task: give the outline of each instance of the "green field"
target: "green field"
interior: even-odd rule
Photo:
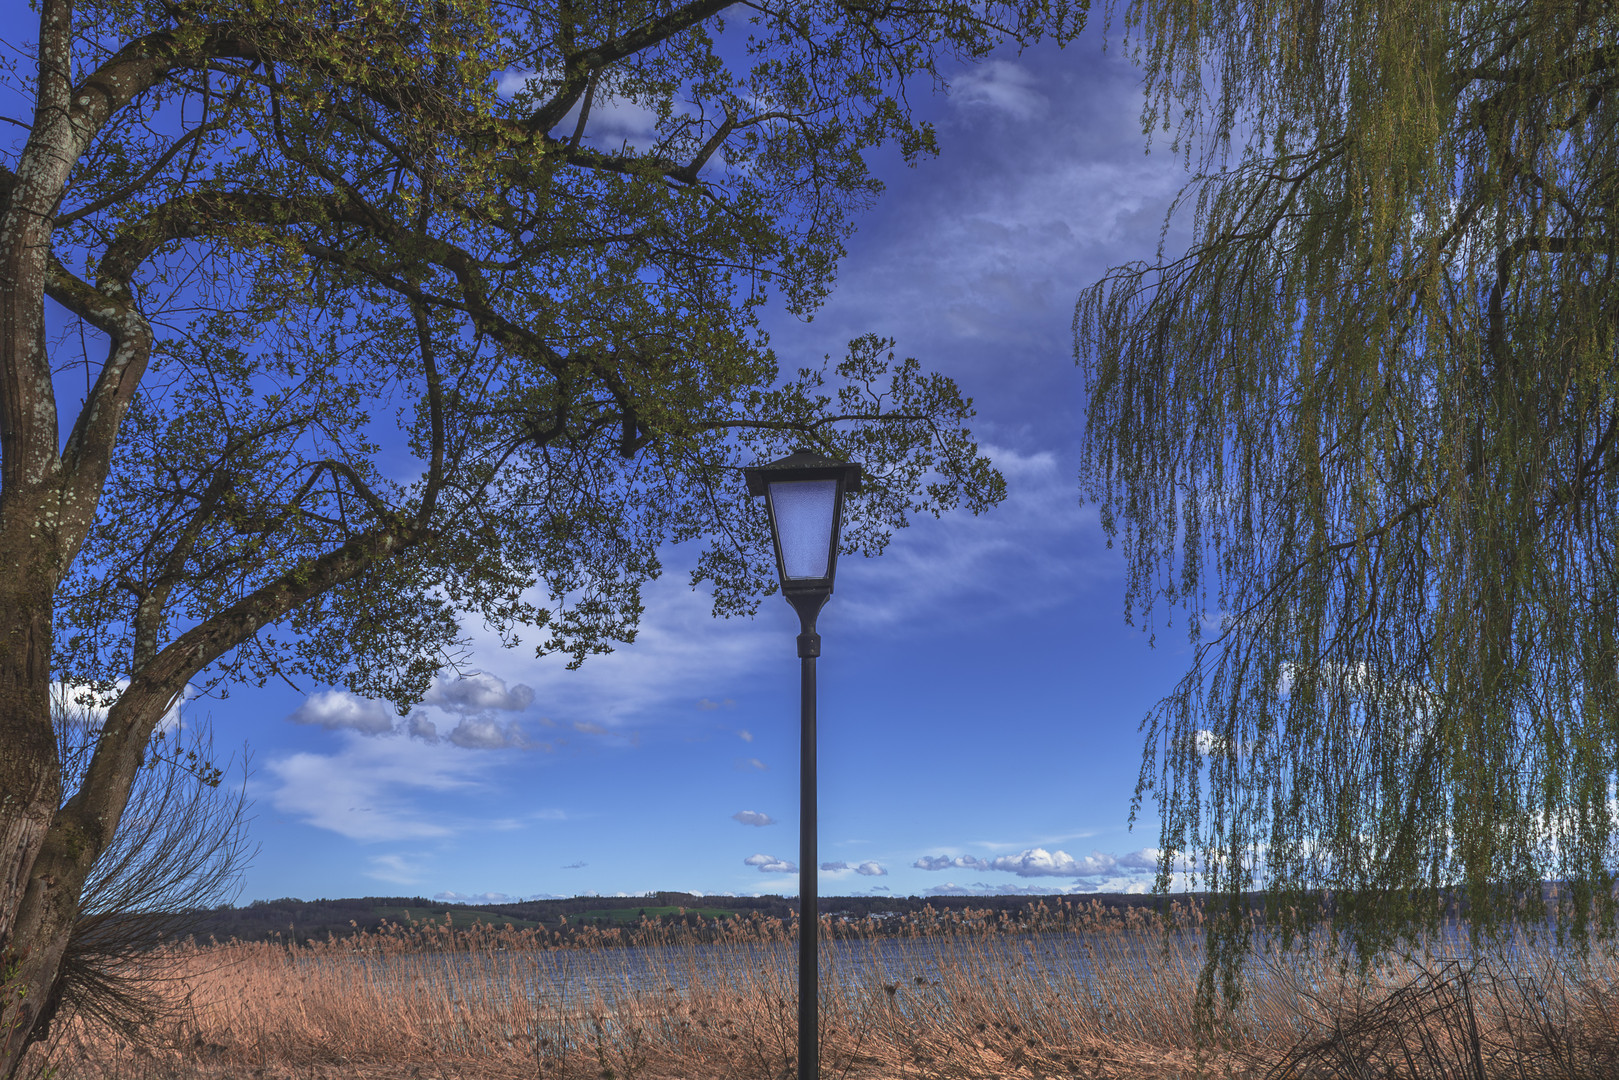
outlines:
[[[450,909],[408,906],[379,906],[373,909],[376,915],[394,922],[426,922],[443,923],[447,912],[454,927],[465,928],[481,923],[497,927],[508,924],[519,929],[537,928],[541,925],[538,921],[462,908]],[[669,905],[604,909],[567,915],[568,922],[575,926],[591,924],[629,925],[638,923],[643,916],[653,918],[678,915],[681,911],[708,919],[734,916],[736,912],[720,908]]]
[[[653,917],[677,915],[683,910],[687,915],[699,915],[706,919],[735,916],[736,912],[712,907],[647,906],[643,907],[617,908],[585,912],[568,916],[569,922],[576,924],[595,922],[604,922],[616,924],[630,924],[638,922],[642,916]]]
[[[540,927],[538,922],[507,916],[462,909],[450,909],[451,923],[456,928],[466,928],[480,923],[497,927],[509,924],[514,928],[523,929]],[[396,922],[430,922],[443,923],[447,910],[421,907],[375,907],[374,912],[377,916]]]

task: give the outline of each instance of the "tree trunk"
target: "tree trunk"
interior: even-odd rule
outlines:
[[[66,178],[80,150],[69,118],[71,83],[71,5],[69,0],[41,0],[37,95],[31,134],[0,208],[0,1077],[12,1076],[51,988],[67,938],[56,930],[61,910],[74,910],[82,875],[62,873],[61,858],[46,856],[64,840],[56,827],[61,798],[61,775],[50,711],[53,599],[61,571],[63,488],[57,411],[51,369],[46,352],[43,304],[53,221]]]
[[[50,711],[51,606],[49,576],[28,572],[28,555],[9,544],[0,548],[0,560],[15,571],[0,578],[0,676],[0,1078],[10,1076],[47,993],[65,942],[45,942],[35,936],[24,915],[53,884],[36,875],[36,867],[61,799],[61,775]]]
[[[124,694],[107,716],[101,746],[117,759],[96,792],[81,791],[62,805],[60,767],[50,711],[48,667],[0,663],[0,693],[8,693],[0,710],[0,763],[6,783],[14,776],[33,782],[33,799],[8,801],[0,809],[0,835],[16,842],[0,849],[8,888],[0,914],[7,935],[0,941],[6,960],[0,1004],[0,1078],[11,1080],[29,1044],[42,1034],[63,957],[78,913],[84,884],[96,860],[116,831],[138,768],[139,755],[126,752],[130,746],[144,747],[148,734],[169,705],[171,699],[148,687]],[[39,656],[47,657],[51,602],[46,600],[6,610],[35,613],[48,643]],[[12,622],[28,622],[25,613]]]

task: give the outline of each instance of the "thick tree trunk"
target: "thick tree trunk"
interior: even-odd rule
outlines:
[[[17,1052],[12,1045],[24,1039],[50,986],[28,976],[43,961],[53,973],[59,956],[42,955],[18,924],[27,893],[37,885],[33,872],[61,797],[61,780],[49,703],[50,607],[48,590],[43,598],[27,585],[39,581],[36,575],[19,574],[0,585],[0,1076],[10,1076]]]
[[[50,709],[53,599],[63,562],[62,510],[64,490],[54,385],[45,346],[44,301],[54,214],[80,145],[71,118],[71,3],[67,0],[41,2],[37,94],[31,135],[0,206],[0,1077],[11,1077],[50,990],[67,937],[55,931],[64,893],[73,893],[66,909],[76,908],[78,884],[45,854],[61,842],[55,826],[61,801],[61,779]],[[67,537],[67,550],[76,549],[79,537]]]

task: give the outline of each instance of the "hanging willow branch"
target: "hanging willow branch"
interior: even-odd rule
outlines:
[[[1543,913],[1543,882],[1557,882],[1557,924],[1583,939],[1614,934],[1614,783],[1619,765],[1619,504],[1619,291],[1614,280],[1619,172],[1619,21],[1608,4],[1423,0],[1413,4],[1137,0],[1123,14],[1146,71],[1148,125],[1182,114],[1178,146],[1204,148],[1187,200],[1195,207],[1195,242],[1182,258],[1116,268],[1081,296],[1075,315],[1076,350],[1089,390],[1082,485],[1128,557],[1127,611],[1147,621],[1178,611],[1198,646],[1196,664],[1144,722],[1146,745],[1136,804],[1154,797],[1162,821],[1160,887],[1183,865],[1234,914],[1243,891],[1264,888],[1271,922],[1289,936],[1315,919],[1324,892],[1362,959],[1441,920],[1456,902],[1479,935]],[[1247,931],[1228,917],[1213,920],[1206,1002],[1218,981],[1233,995]]]

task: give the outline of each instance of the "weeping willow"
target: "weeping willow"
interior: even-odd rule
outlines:
[[[1549,919],[1578,941],[1615,939],[1616,780],[1619,776],[1619,377],[1615,215],[1619,184],[1619,10],[1612,3],[1276,0],[1141,0],[1112,14],[1145,69],[1147,131],[1168,131],[1194,171],[1177,211],[1193,218],[1185,254],[1115,268],[1080,296],[1073,329],[1089,396],[1080,485],[1127,558],[1126,614],[1151,629],[1181,620],[1197,647],[1190,671],[1142,722],[1146,742],[1133,816],[1151,799],[1161,819],[1160,889],[1186,875],[1215,899],[1205,988],[1239,992],[1238,961],[1254,939],[1238,913],[1262,890],[1267,921],[1287,938],[1311,928],[1323,901],[1355,953],[1366,958],[1460,914],[1476,936]]]

